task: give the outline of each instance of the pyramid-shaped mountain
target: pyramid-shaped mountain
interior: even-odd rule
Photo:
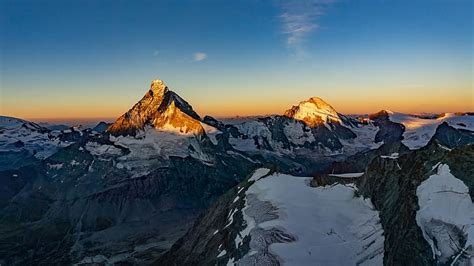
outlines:
[[[113,135],[136,135],[138,131],[143,130],[147,125],[161,131],[172,132],[172,133],[190,135],[194,134],[197,135],[204,134],[204,130],[199,115],[193,110],[191,105],[174,92],[170,90],[162,80],[153,80],[149,90],[139,102],[134,105],[131,109],[120,117],[111,125],[107,128],[107,132]]]

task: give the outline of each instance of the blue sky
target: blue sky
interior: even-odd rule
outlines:
[[[313,96],[323,97],[339,111],[345,113],[375,112],[383,108],[407,112],[465,111],[474,108],[472,82],[473,47],[472,42],[473,8],[469,0],[355,1],[344,0],[284,1],[100,1],[0,0],[1,51],[1,114],[33,118],[115,117],[129,109],[146,91],[152,78],[160,78],[194,106],[201,115],[209,114],[219,116],[281,113],[293,104]]]

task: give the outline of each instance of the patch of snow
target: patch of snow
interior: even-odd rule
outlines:
[[[249,157],[247,157],[243,155],[240,153],[233,151],[227,151],[226,153],[230,155],[236,156],[242,158],[243,158],[251,162],[255,163],[258,161],[253,160]]]
[[[397,159],[399,158],[399,154],[397,153],[393,153],[390,155],[382,155],[379,157],[386,159]]]
[[[438,143],[438,146],[443,149],[447,151],[451,151],[452,149],[446,147]]]
[[[474,257],[474,205],[469,194],[469,188],[460,180],[453,176],[448,165],[444,164],[437,164],[437,173],[431,176],[420,184],[417,189],[418,204],[420,208],[417,212],[416,217],[417,224],[421,228],[423,235],[427,242],[431,245],[433,253],[441,262],[446,263],[449,259],[462,253],[470,258]],[[466,242],[462,247],[463,238]]]
[[[236,196],[234,200],[233,199],[233,203],[237,202],[240,198],[239,196]]]
[[[59,163],[61,164],[47,164],[50,169],[58,170],[62,168],[63,167],[63,163]]]
[[[237,208],[233,208],[235,209],[232,209],[231,213],[228,214],[228,222],[224,228],[226,228],[232,224],[233,222],[233,218],[234,214],[239,210]]]
[[[91,154],[97,156],[112,155],[121,155],[122,153],[120,149],[111,145],[108,145],[100,144],[96,142],[87,142],[85,146],[85,149],[91,153]]]
[[[329,176],[339,177],[346,178],[354,178],[362,176],[365,173],[363,172],[361,173],[352,173],[336,174],[329,174]]]
[[[218,255],[217,258],[219,258],[225,255],[226,255],[227,251],[226,253],[226,250],[222,250]]]
[[[258,168],[249,179],[248,181],[256,181],[262,177],[268,174],[271,170],[267,168]]]

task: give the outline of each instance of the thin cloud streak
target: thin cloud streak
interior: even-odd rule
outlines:
[[[298,1],[292,1],[281,4],[282,13],[279,17],[282,24],[282,33],[286,35],[287,37],[286,41],[288,46],[293,49],[299,54],[305,53],[302,45],[307,36],[321,27],[316,20],[324,14],[324,9],[326,6],[335,2],[334,0],[310,0],[304,1],[302,0]]]

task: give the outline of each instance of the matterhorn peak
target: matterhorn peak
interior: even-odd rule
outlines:
[[[193,110],[191,105],[174,92],[169,90],[165,83],[161,80],[155,78],[150,85],[150,89],[140,101],[136,104],[127,112],[116,120],[112,125],[107,128],[107,132],[116,135],[136,135],[138,130],[144,130],[145,126],[149,126],[161,131],[173,132],[183,134],[194,134],[198,135],[203,133],[204,131],[200,123],[200,117]]]
[[[290,109],[285,112],[284,115],[291,118],[305,122],[308,126],[314,126],[326,123],[328,122],[333,123],[341,123],[342,121],[339,115],[333,107],[327,103],[322,99],[318,97],[313,97],[305,101],[300,102],[297,106],[294,106]]]

